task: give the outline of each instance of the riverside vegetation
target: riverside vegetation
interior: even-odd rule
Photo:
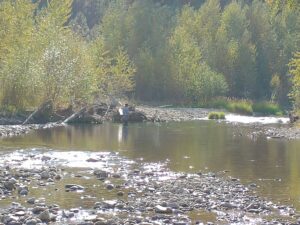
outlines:
[[[81,106],[94,102],[98,99],[118,98],[124,96],[144,101],[164,101],[189,105],[207,105],[221,96],[237,99],[252,99],[250,100],[235,100],[226,104],[226,109],[236,112],[250,114],[254,111],[266,114],[278,114],[282,113],[278,105],[285,107],[293,106],[296,113],[300,106],[300,59],[299,52],[300,34],[300,21],[298,5],[293,1],[220,1],[216,0],[200,1],[173,1],[151,0],[122,1],[95,0],[84,2],[76,0],[26,1],[2,0],[0,4],[0,102],[2,110],[9,113],[31,110],[51,99],[56,110],[70,105]],[[267,102],[251,105],[251,101],[256,102]]]

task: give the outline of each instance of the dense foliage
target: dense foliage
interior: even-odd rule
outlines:
[[[61,1],[57,0],[45,1],[1,0],[0,8],[0,105],[11,106],[22,109],[36,106],[49,99],[57,106],[70,104],[91,102],[97,98],[118,97],[125,96],[148,101],[166,101],[204,104],[219,96],[268,101],[286,106],[290,104],[289,96],[293,100],[296,109],[300,107],[299,60],[300,42],[300,22],[299,9],[294,0],[286,1],[275,0],[263,1],[258,0],[248,1],[208,0],[204,1],[146,0],[73,0]]]

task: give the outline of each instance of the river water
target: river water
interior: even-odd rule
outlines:
[[[8,154],[16,150],[24,149],[28,151],[35,149],[42,149],[47,152],[62,152],[62,157],[68,158],[68,152],[116,152],[130,160],[149,162],[159,162],[166,163],[171,170],[175,171],[192,173],[201,171],[206,172],[215,172],[226,171],[226,175],[240,179],[243,184],[257,183],[258,187],[258,194],[277,203],[292,205],[300,211],[300,140],[269,139],[262,135],[253,135],[256,129],[248,125],[220,123],[213,121],[199,121],[197,122],[177,122],[157,124],[151,123],[122,125],[108,123],[92,126],[71,126],[35,131],[27,135],[8,138],[0,140],[0,149],[2,153]],[[83,166],[75,162],[74,168]],[[85,185],[93,185],[86,181]]]

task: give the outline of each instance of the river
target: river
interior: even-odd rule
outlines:
[[[195,121],[191,122],[183,122],[130,124],[126,126],[108,123],[92,126],[87,125],[60,127],[35,131],[23,136],[0,139],[0,149],[3,155],[14,154],[15,150],[22,151],[34,151],[39,150],[45,152],[55,153],[57,158],[60,152],[62,158],[72,158],[72,154],[77,152],[80,159],[86,153],[115,152],[129,160],[151,163],[165,163],[169,169],[176,172],[196,173],[200,171],[205,172],[213,172],[240,179],[241,183],[247,185],[255,182],[258,186],[257,191],[258,195],[276,203],[291,205],[300,210],[300,140],[270,139],[261,134],[253,135],[254,130],[247,125],[237,124],[220,123],[213,121]],[[57,203],[67,207],[73,207],[79,202],[66,201],[60,196],[54,195]],[[72,168],[88,167],[92,165],[83,165],[81,160],[73,160]],[[86,186],[92,186],[93,182],[87,179],[82,183]],[[102,195],[94,193],[97,197]],[[68,182],[72,181],[71,177]]]

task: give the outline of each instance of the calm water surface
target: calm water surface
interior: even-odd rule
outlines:
[[[163,162],[167,161],[170,168],[175,171],[193,172],[204,171],[221,171],[228,170],[227,175],[241,179],[244,184],[255,183],[259,184],[258,194],[276,202],[284,204],[292,204],[300,211],[300,141],[280,140],[268,139],[262,136],[254,139],[240,134],[249,129],[246,125],[233,125],[211,121],[201,121],[197,122],[187,122],[160,124],[131,124],[127,127],[117,124],[106,124],[94,126],[71,126],[33,132],[28,135],[4,139],[0,139],[0,151],[12,151],[17,149],[44,148],[51,150],[68,151],[90,151],[101,152],[113,151],[118,152],[123,156],[133,159],[142,159],[148,162]]]

